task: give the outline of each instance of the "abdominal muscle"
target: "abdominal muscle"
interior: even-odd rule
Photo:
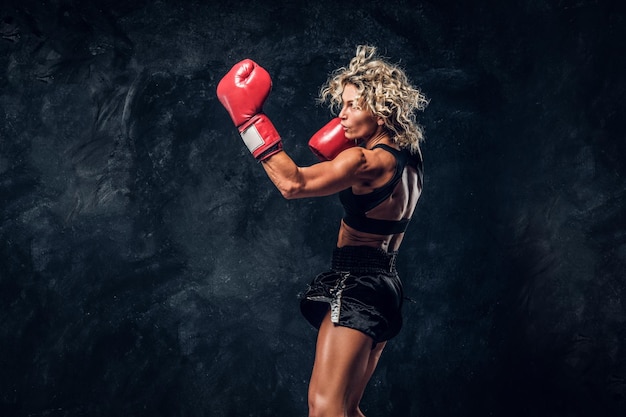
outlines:
[[[342,219],[338,236],[337,247],[352,246],[366,246],[375,248],[379,248],[386,252],[398,251],[403,237],[404,237],[404,233],[393,235],[380,235],[361,232],[345,224]]]

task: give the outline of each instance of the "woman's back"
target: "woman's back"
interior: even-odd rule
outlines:
[[[377,160],[385,166],[384,172],[376,182],[362,186],[354,186],[349,190],[345,190],[342,199],[347,215],[341,223],[337,245],[338,247],[363,245],[382,249],[387,252],[398,251],[405,232],[397,230],[404,228],[412,216],[421,193],[422,185],[421,158],[415,158],[416,164],[396,160],[400,151],[393,152],[388,145],[382,149],[378,148],[368,151],[379,153]],[[381,219],[384,223],[375,232],[361,225],[364,222],[370,223]],[[355,211],[354,205],[360,205],[356,210],[361,217],[353,215],[351,220],[350,213]],[[386,192],[385,188],[389,186],[393,187]],[[379,200],[382,192],[384,200]],[[395,223],[405,224],[398,227]],[[385,234],[385,229],[390,231]]]

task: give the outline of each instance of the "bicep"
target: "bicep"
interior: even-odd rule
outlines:
[[[342,190],[365,181],[373,175],[375,171],[361,148],[352,148],[342,152],[334,160],[321,162],[307,167],[299,167],[283,152],[272,157],[264,163],[264,167],[270,178],[285,197],[289,199],[326,196],[334,194]]]
[[[332,161],[327,161],[318,163],[311,166],[299,168],[300,184],[297,197],[312,197],[332,195],[355,184],[358,169],[355,163],[351,163],[337,159]]]

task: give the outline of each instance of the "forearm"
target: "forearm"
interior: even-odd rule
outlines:
[[[345,151],[332,161],[324,161],[305,167],[300,167],[283,151],[278,152],[265,160],[261,163],[271,181],[286,199],[291,199],[326,196],[334,194],[353,185],[362,167],[366,165],[361,148],[354,148]]]
[[[276,187],[286,199],[292,199],[304,197],[301,192],[304,188],[304,181],[299,168],[286,152],[282,151],[265,160],[261,164],[269,178]]]

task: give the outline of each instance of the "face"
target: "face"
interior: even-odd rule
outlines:
[[[373,115],[371,111],[359,107],[357,102],[358,94],[357,88],[352,84],[346,84],[342,93],[343,106],[339,116],[341,120],[341,124],[344,128],[346,139],[366,140],[376,133],[378,126],[377,118]]]

